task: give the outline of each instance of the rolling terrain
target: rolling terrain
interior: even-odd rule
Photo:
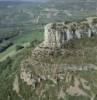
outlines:
[[[67,0],[50,0],[46,2],[4,2],[0,1],[0,100],[97,100],[97,36],[89,38],[85,38],[72,40],[65,44],[65,48],[61,50],[64,52],[54,50],[53,54],[48,55],[44,53],[40,53],[39,55],[34,51],[37,46],[44,40],[44,35],[43,31],[46,24],[50,22],[70,22],[75,21],[79,22],[83,20],[89,16],[97,16],[97,0]]]
[[[67,1],[61,0],[60,2],[52,0],[53,1],[43,2],[45,3],[37,2],[6,2],[0,1],[0,57],[1,59],[4,55],[6,59],[6,54],[8,55],[11,53],[7,51],[10,51],[12,48],[14,52],[15,51],[15,47],[16,45],[20,45],[25,44],[25,43],[30,42],[36,39],[43,40],[43,29],[44,25],[50,22],[63,21],[71,21],[76,19],[77,20],[82,20],[87,17],[89,16],[93,16],[97,14],[96,5],[96,1],[91,3],[92,2],[85,2],[87,1],[80,2],[74,1],[76,2],[65,2]],[[13,45],[9,45],[6,43],[10,42]],[[64,3],[62,2],[64,1]],[[7,50],[8,49],[10,50]]]

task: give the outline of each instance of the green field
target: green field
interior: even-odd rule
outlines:
[[[2,53],[0,53],[0,61],[4,60],[5,59],[9,56],[12,56],[16,54],[17,53],[16,49],[16,45],[25,45],[26,43],[30,43],[32,41],[36,39],[37,40],[42,41],[43,39],[43,32],[34,32],[32,33],[31,31],[31,33],[20,35],[22,36],[18,36],[13,39],[14,45],[10,47]]]

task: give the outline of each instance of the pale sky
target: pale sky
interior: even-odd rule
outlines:
[[[48,1],[46,0],[0,0],[1,1]]]

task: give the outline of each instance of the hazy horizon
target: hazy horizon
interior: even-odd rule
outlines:
[[[27,2],[45,2],[49,0],[0,0],[1,1],[6,1],[4,2],[8,1],[19,2],[19,1],[22,2],[20,1]]]

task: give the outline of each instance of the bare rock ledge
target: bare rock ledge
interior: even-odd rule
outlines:
[[[59,48],[59,49],[63,47],[65,43],[69,41],[70,40],[75,39],[79,39],[85,37],[89,37],[89,38],[93,36],[97,35],[97,17],[92,17],[85,19],[88,21],[79,22],[81,23],[76,22],[68,23],[64,22],[56,23],[51,23],[47,24],[44,28],[44,39],[43,43],[42,43],[36,48],[34,49],[37,50],[44,50],[46,48],[52,49]]]

